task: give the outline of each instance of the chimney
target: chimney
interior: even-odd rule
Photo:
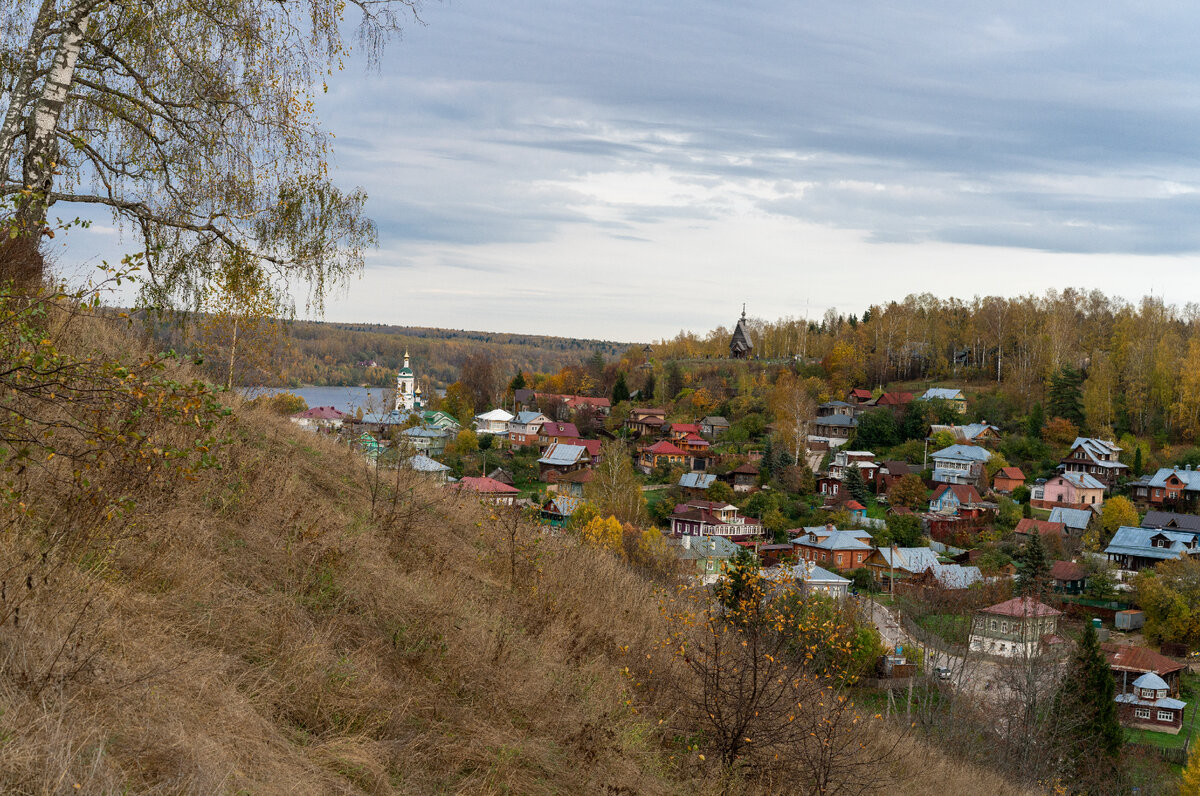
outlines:
[[[825,527],[826,531],[827,531],[832,533],[835,529],[834,524],[833,526],[832,522],[827,522]]]

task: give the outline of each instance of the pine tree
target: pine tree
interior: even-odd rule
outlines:
[[[628,401],[630,397],[630,392],[627,385],[625,374],[622,370],[618,376],[613,388],[611,399],[612,405],[616,405],[620,403]]]
[[[1030,437],[1040,438],[1045,419],[1042,404],[1039,402],[1035,403],[1027,419],[1027,432]]]
[[[1021,549],[1018,559],[1023,565],[1018,575],[1017,584],[1017,592],[1024,596],[1038,598],[1043,590],[1050,567],[1041,535],[1035,528],[1030,534],[1030,538]]]
[[[1134,476],[1141,476],[1144,471],[1144,466],[1142,450],[1140,443],[1135,449],[1133,460],[1132,468]]]
[[[1082,403],[1082,388],[1083,376],[1079,371],[1069,367],[1064,367],[1052,376],[1049,392],[1050,414],[1055,417],[1061,417],[1081,428],[1084,424],[1085,418]]]
[[[526,381],[522,371],[518,370],[514,377],[510,382],[509,387],[510,391],[514,392],[518,390],[526,389]]]
[[[1087,623],[1055,700],[1060,725],[1064,728],[1063,747],[1064,761],[1073,780],[1084,785],[1111,782],[1118,768],[1125,735],[1118,721],[1115,699],[1115,685],[1110,668],[1100,648],[1098,637],[1092,624]],[[1091,792],[1086,786],[1081,792]]]
[[[844,484],[847,491],[854,499],[865,506],[868,500],[868,489],[862,477],[860,469],[857,465],[851,465],[846,471]]]
[[[648,404],[652,403],[655,397],[656,381],[654,373],[650,372],[647,376],[641,391],[641,399],[643,403]]]

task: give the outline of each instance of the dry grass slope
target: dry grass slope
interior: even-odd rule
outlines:
[[[138,487],[136,508],[115,532],[30,589],[20,623],[0,627],[0,791],[8,793],[706,793],[730,787],[662,741],[657,728],[669,705],[652,705],[635,712],[622,668],[662,636],[654,585],[615,559],[581,547],[569,538],[524,534],[515,584],[505,543],[487,509],[469,501],[449,501],[440,490],[410,485],[403,521],[383,521],[371,508],[371,478],[362,461],[344,448],[237,404],[221,424],[220,468],[169,485]],[[999,778],[963,767],[916,742],[905,742],[909,752],[896,762],[892,791],[915,794],[978,791],[1013,793]],[[16,523],[0,539],[0,562],[10,574],[34,566]],[[98,322],[84,338],[104,356],[126,353],[137,343]],[[46,506],[58,499],[48,481],[26,499]]]

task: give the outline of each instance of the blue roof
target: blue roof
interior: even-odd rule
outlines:
[[[1185,490],[1190,491],[1200,490],[1200,470],[1189,470],[1181,468],[1161,468],[1154,475],[1148,484],[1152,487],[1163,487],[1172,473],[1185,484]]]
[[[1104,553],[1109,554],[1120,554],[1165,560],[1179,558],[1196,549],[1196,535],[1192,533],[1157,529],[1149,529],[1124,526],[1116,531]],[[1154,547],[1151,540],[1158,536],[1164,537],[1167,542],[1167,547]]]
[[[402,435],[410,437],[433,438],[442,438],[448,436],[447,432],[442,429],[419,426],[406,429],[401,432]]]
[[[706,489],[712,486],[716,480],[716,475],[705,473],[684,473],[679,480],[678,485],[683,488]]]
[[[408,421],[412,413],[406,410],[392,410],[385,413],[372,413],[363,417],[362,423],[382,425],[398,425]]]
[[[952,388],[930,388],[917,400],[923,400],[927,401],[932,399],[953,400],[965,400],[964,395],[960,389]]]
[[[535,411],[519,411],[511,422],[522,425],[527,425],[531,423],[539,417],[545,417],[542,413]]]
[[[1087,509],[1073,509],[1061,507],[1055,507],[1051,512],[1049,519],[1050,522],[1060,522],[1069,528],[1078,529],[1085,529],[1090,522],[1093,516],[1092,512]]]
[[[1167,697],[1153,700],[1142,699],[1133,693],[1126,693],[1115,696],[1115,701],[1119,703],[1150,707],[1160,707],[1170,709],[1177,709],[1181,710],[1185,708],[1187,703],[1179,700]]]
[[[550,446],[542,457],[538,459],[538,463],[554,466],[567,466],[577,464],[587,452],[587,447],[562,443],[555,443]]]
[[[936,460],[940,459],[947,460],[977,462],[986,462],[991,458],[992,454],[984,448],[978,446],[955,444],[931,454],[931,459]]]
[[[404,465],[409,468],[421,472],[440,472],[449,471],[451,468],[429,457],[422,454],[417,454],[410,457],[405,461]]]
[[[850,580],[835,574],[815,564],[809,566],[803,563],[792,567],[791,572],[796,579],[807,583],[840,584],[838,585],[850,584]]]
[[[1076,488],[1093,489],[1104,489],[1105,485],[1090,474],[1079,472],[1061,472],[1058,476],[1073,484]]]
[[[880,547],[878,551],[888,565],[915,573],[923,572],[931,566],[935,566],[939,563],[937,553],[931,549],[923,547],[911,548],[902,548]],[[893,561],[893,553],[897,554]]]

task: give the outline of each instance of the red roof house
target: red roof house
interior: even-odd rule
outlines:
[[[661,440],[641,451],[639,455],[639,467],[643,472],[648,473],[660,466],[684,466],[689,457],[688,453],[678,447],[668,440]]]
[[[1026,478],[1025,474],[1017,467],[1009,466],[1001,469],[997,472],[993,480],[993,489],[998,492],[1010,493],[1017,487],[1024,485]]]
[[[521,491],[516,488],[489,477],[464,477],[452,486],[475,493],[488,502],[509,505],[513,504],[515,497]]]

